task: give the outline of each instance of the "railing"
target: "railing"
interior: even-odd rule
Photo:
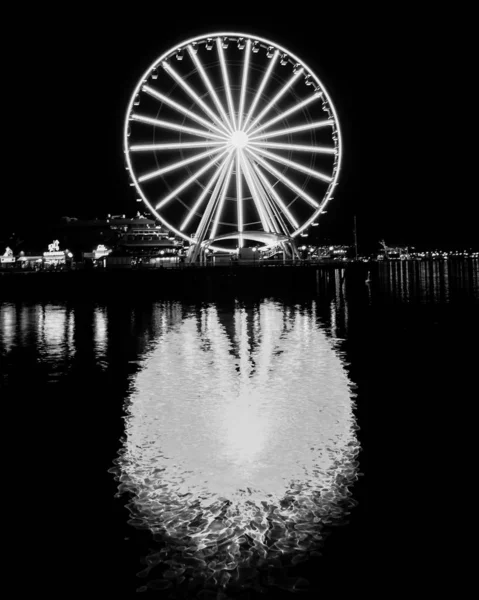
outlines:
[[[171,263],[143,264],[128,266],[126,268],[147,270],[164,269],[208,269],[212,268],[235,269],[245,267],[265,268],[276,267],[306,267],[329,266],[343,266],[348,262],[354,261],[336,260],[332,259],[318,260],[301,259],[281,260],[272,259],[260,260],[239,259],[228,262],[215,263],[214,261],[203,263]],[[125,264],[116,266],[111,266],[111,268],[125,268]]]
[[[269,259],[265,260],[241,260],[228,263],[216,264],[209,262],[205,264],[171,263],[167,265],[155,264],[148,264],[132,265],[126,264],[110,265],[105,268],[101,266],[95,267],[87,267],[82,263],[77,263],[71,266],[64,266],[60,269],[26,267],[22,268],[15,265],[0,266],[0,275],[16,274],[51,273],[62,273],[76,271],[91,271],[95,272],[114,271],[152,271],[161,269],[161,271],[205,270],[217,268],[232,272],[246,268],[262,269],[267,268],[318,268],[322,267],[337,268],[344,268],[352,264],[365,264],[363,260],[355,261],[354,259],[346,260],[323,259],[317,260],[282,260]],[[451,257],[447,260],[470,260],[477,262],[479,258],[472,256],[464,257]],[[373,259],[368,261],[369,264],[388,264],[402,261],[378,261]],[[444,259],[425,258],[423,262],[442,262]],[[412,259],[408,262],[421,262],[421,259]]]
[[[93,271],[114,270],[155,270],[159,269],[166,270],[205,269],[217,268],[230,269],[240,269],[244,267],[265,268],[290,267],[307,267],[330,266],[340,267],[355,261],[326,259],[298,259],[284,260],[270,259],[256,260],[240,259],[228,262],[216,263],[214,261],[203,263],[195,263],[191,264],[186,262],[126,264],[122,263],[106,265],[106,267],[99,266],[95,267],[87,267],[82,263],[75,263],[73,266],[65,265],[60,268],[48,268],[40,267],[34,268],[29,266],[23,267],[11,265],[6,268],[0,269],[0,272],[15,272],[19,273],[24,272],[57,272],[84,271],[89,270]]]

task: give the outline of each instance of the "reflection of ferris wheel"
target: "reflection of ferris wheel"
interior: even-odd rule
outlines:
[[[336,112],[321,82],[304,62],[280,46],[264,39],[237,33],[217,33],[191,39],[166,52],[150,66],[141,78],[132,95],[127,112],[124,131],[124,149],[131,182],[148,208],[168,229],[189,242],[196,258],[200,246],[207,244],[216,250],[232,244],[242,247],[250,242],[273,246],[291,242],[314,222],[330,200],[339,175],[341,159],[341,136]]]

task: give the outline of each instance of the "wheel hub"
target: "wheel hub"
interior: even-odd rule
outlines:
[[[243,131],[239,130],[234,132],[231,136],[230,142],[234,148],[239,149],[245,148],[247,145],[249,140],[248,135]]]

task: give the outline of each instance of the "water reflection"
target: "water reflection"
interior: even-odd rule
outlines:
[[[97,352],[104,354],[106,351],[108,342],[107,319],[107,310],[103,307],[98,307],[95,312],[94,319],[95,319],[94,326],[94,335]]]
[[[328,299],[330,330],[331,334],[335,337],[342,338],[347,334],[349,323],[349,309],[347,299],[349,292],[354,290],[354,286],[347,280],[345,267],[336,269],[328,269],[316,271],[316,291],[320,300]]]
[[[73,350],[74,318],[73,312],[63,305],[43,305],[37,313],[38,324],[37,329],[39,337],[39,348],[41,357],[46,359],[53,363],[69,357]]]
[[[337,345],[316,318],[315,305],[287,307],[269,300],[248,308],[237,304],[225,310],[212,306],[184,312],[182,320],[163,331],[145,358],[126,407],[126,437],[117,462],[120,492],[133,494],[129,506],[134,526],[145,527],[169,542],[149,560],[145,576],[155,564],[162,565],[163,577],[151,584],[156,590],[181,585],[186,581],[199,577],[224,585],[243,585],[246,578],[254,578],[255,568],[267,564],[297,563],[322,542],[325,526],[341,519],[351,504],[349,488],[356,479],[358,447],[351,386]]]
[[[5,353],[9,353],[12,349],[16,333],[16,321],[17,317],[14,305],[10,304],[0,306],[0,330],[2,346]]]
[[[479,298],[479,260],[452,261],[398,261],[379,264],[379,290],[387,299],[405,302],[442,303],[470,297]]]
[[[0,305],[0,349],[2,357],[5,361],[4,377],[7,378],[11,365],[21,370],[23,365],[26,369],[36,366],[46,365],[45,373],[50,381],[56,381],[62,376],[67,364],[75,353],[75,316],[73,310],[64,304],[17,304],[8,303]]]
[[[194,596],[196,592],[181,592],[198,572],[230,587],[249,578],[254,582],[258,570],[267,575],[263,581],[288,587],[295,583],[282,575],[284,566],[302,559],[321,544],[330,522],[340,520],[350,506],[349,489],[357,474],[353,397],[340,348],[347,348],[357,373],[365,365],[356,359],[371,325],[371,339],[387,337],[392,321],[383,320],[380,303],[455,303],[460,312],[466,298],[479,298],[478,261],[446,261],[436,264],[400,263],[371,266],[371,284],[364,285],[369,266],[317,272],[317,297],[283,304],[268,301],[245,305],[237,302],[189,306],[177,302],[95,303],[0,303],[0,386],[14,393],[19,406],[27,406],[30,420],[37,406],[39,428],[63,456],[78,457],[78,465],[96,492],[87,503],[81,494],[74,509],[96,521],[99,499],[111,498],[113,482],[105,472],[117,452],[123,424],[119,410],[126,397],[126,436],[116,470],[123,499],[130,502],[131,523],[148,531],[135,533],[135,549],[113,575],[117,581],[134,573],[138,557],[154,540],[155,552],[146,558],[148,589],[168,589],[175,598]],[[407,376],[401,352],[410,353],[410,339],[416,345],[413,320],[401,347],[393,347],[395,331],[388,348],[380,344],[375,357],[383,354],[399,367],[398,378]],[[392,316],[430,315],[429,311],[410,311],[408,306],[395,306]],[[125,525],[122,506],[110,525],[115,534]],[[439,338],[433,336],[420,355],[426,357]],[[109,555],[109,544],[98,542],[99,554]],[[453,336],[444,348],[455,348],[460,337]],[[64,472],[58,483],[63,488],[68,477]],[[111,535],[111,545],[118,545],[118,539]],[[314,562],[321,569],[326,562]]]

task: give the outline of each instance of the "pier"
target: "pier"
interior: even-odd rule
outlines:
[[[0,273],[0,300],[46,300],[82,298],[86,299],[119,298],[194,298],[207,296],[273,294],[316,290],[324,272],[337,271],[341,281],[347,274],[364,282],[372,266],[364,263],[330,261],[326,263],[309,263],[268,265],[259,263],[228,266],[216,266],[165,268],[67,270],[55,272],[49,271],[5,271]]]

